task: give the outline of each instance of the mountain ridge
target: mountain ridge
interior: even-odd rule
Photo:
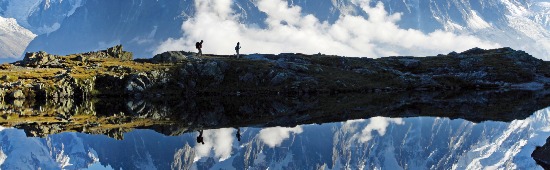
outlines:
[[[139,58],[150,56],[159,44],[173,38],[177,38],[190,31],[181,28],[184,22],[195,18],[198,11],[193,1],[183,1],[179,3],[169,2],[145,2],[146,4],[135,3],[128,1],[119,1],[110,4],[100,1],[75,0],[69,1],[51,1],[48,9],[44,1],[36,0],[40,5],[35,6],[34,12],[28,15],[16,15],[27,19],[18,19],[19,24],[39,35],[24,51],[33,51],[44,50],[54,53],[64,55],[75,53],[82,51],[99,50],[120,43],[124,44]],[[550,52],[546,51],[550,43],[546,41],[550,36],[548,29],[548,9],[543,2],[496,0],[481,2],[465,3],[453,0],[448,0],[444,2],[428,1],[412,1],[408,2],[392,0],[370,1],[370,5],[374,6],[377,2],[382,2],[385,10],[389,14],[401,13],[401,20],[396,23],[400,28],[417,30],[426,34],[439,30],[450,32],[460,35],[473,35],[481,39],[518,49],[531,52],[537,58],[546,59]],[[322,21],[326,21],[330,24],[337,20],[341,15],[351,15],[368,18],[367,14],[361,9],[360,4],[343,1],[322,1],[318,3],[312,3],[308,1],[287,1],[289,7],[297,6],[302,9],[301,15],[311,15]],[[231,8],[237,18],[238,23],[246,26],[266,28],[266,14],[258,9],[258,1],[237,0],[232,2]],[[135,13],[106,11],[100,9],[104,7],[111,8],[120,8],[124,7],[134,9]],[[13,12],[5,13],[12,2],[4,0],[0,2],[4,4],[4,17],[13,17]],[[399,54],[411,54],[411,48]],[[102,18],[109,18],[113,20],[107,23]],[[108,28],[114,32],[105,31],[101,28]],[[147,6],[154,10],[147,10],[142,7]],[[90,42],[82,42],[81,39],[88,39]],[[119,21],[126,21],[118,24],[111,24]],[[153,11],[164,11],[159,14]],[[83,20],[90,24],[82,24]],[[24,24],[27,20],[32,23]],[[94,14],[88,11],[96,11]],[[149,23],[144,25],[139,23]]]

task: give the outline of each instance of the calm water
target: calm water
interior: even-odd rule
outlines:
[[[56,134],[43,138],[27,137],[23,130],[11,128],[0,128],[0,161],[1,169],[35,169],[39,166],[43,169],[121,169],[287,169],[470,169],[491,168],[514,169],[541,169],[530,156],[535,147],[542,145],[550,134],[550,107],[536,112],[526,119],[509,122],[486,121],[475,123],[460,119],[453,120],[446,118],[427,117],[395,118],[377,117],[333,123],[301,125],[294,127],[274,127],[268,128],[240,127],[241,141],[237,140],[237,128],[208,129],[203,131],[203,144],[197,143],[198,132],[183,134],[179,136],[166,136],[151,130],[134,130],[124,134],[123,140],[118,140],[102,135],[93,135],[71,132]]]

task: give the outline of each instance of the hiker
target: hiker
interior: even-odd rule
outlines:
[[[237,130],[236,136],[239,142],[240,140],[241,142],[241,137],[240,128],[237,128],[238,132]]]
[[[202,143],[204,145],[205,144],[202,136],[203,134],[203,130],[199,130],[199,137],[198,135],[196,139],[197,143]]]
[[[196,45],[195,43],[197,50],[198,48],[198,56],[202,56],[202,49],[201,51],[202,47],[203,40],[199,41],[201,42],[196,42]]]
[[[235,48],[236,54],[236,58],[239,58],[239,50],[241,47],[240,46],[240,42],[238,42]]]

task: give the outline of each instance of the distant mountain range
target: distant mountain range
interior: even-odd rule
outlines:
[[[37,51],[42,50],[57,54],[65,54],[102,49],[117,44],[123,44],[138,57],[148,58],[153,56],[157,46],[162,42],[170,38],[178,38],[182,36],[182,23],[196,16],[196,4],[192,0],[169,1],[120,0],[116,1],[100,0],[28,0],[22,1],[0,0],[0,44],[0,58],[19,58],[24,51]],[[540,0],[490,0],[486,1],[432,0],[427,1],[413,0],[383,0],[379,1],[368,1],[372,6],[381,1],[386,12],[403,14],[397,23],[401,28],[418,30],[425,33],[430,33],[436,30],[443,30],[462,35],[472,35],[481,39],[528,52],[537,58],[550,59],[550,3]],[[311,14],[323,22],[334,23],[341,15],[355,15],[369,18],[359,4],[344,0],[323,0],[319,1],[291,0],[287,4],[301,6],[303,15]],[[265,28],[266,14],[260,11],[257,0],[234,0],[232,7],[242,24]],[[414,55],[404,50],[401,55]]]

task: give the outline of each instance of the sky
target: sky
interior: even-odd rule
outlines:
[[[234,47],[238,41],[242,47],[240,53],[248,54],[253,53],[271,53],[275,54],[289,52],[312,54],[318,53],[357,57],[378,57],[404,55],[424,56],[442,54],[446,54],[452,51],[460,52],[474,47],[487,48],[494,48],[501,47],[498,43],[485,41],[470,35],[461,35],[440,30],[428,33],[424,33],[419,30],[400,28],[396,23],[402,18],[400,13],[390,14],[385,10],[381,1],[375,6],[369,6],[370,0],[351,0],[354,4],[358,5],[368,14],[368,18],[351,15],[342,15],[333,23],[323,22],[314,16],[304,14],[299,6],[290,6],[286,0],[261,0],[257,2],[259,10],[265,13],[267,17],[264,21],[268,27],[264,28],[240,23],[232,8],[233,2],[229,0],[206,0],[194,2],[197,10],[195,17],[184,22],[181,27],[182,31],[181,37],[168,39],[160,44],[153,53],[178,50],[196,51],[194,45],[196,41],[204,40],[203,53],[210,53],[230,55],[235,54]]]

